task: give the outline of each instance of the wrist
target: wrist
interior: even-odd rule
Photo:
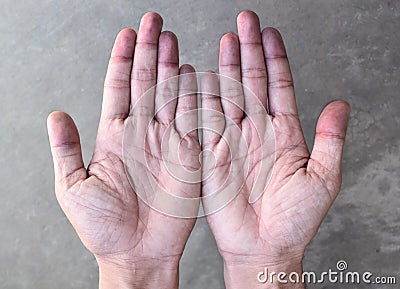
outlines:
[[[246,261],[238,262],[228,262],[224,261],[224,276],[226,287],[228,289],[290,289],[304,289],[306,285],[301,282],[302,272],[302,263],[303,255],[287,257],[285,259],[277,260],[267,260],[261,261],[257,258],[250,257]],[[297,283],[297,276],[299,276],[299,279]]]
[[[163,288],[168,289],[174,289],[178,288],[179,276],[179,264],[157,261],[147,261],[135,263],[121,264],[97,259],[99,267],[99,289],[134,289],[138,288],[143,289]]]

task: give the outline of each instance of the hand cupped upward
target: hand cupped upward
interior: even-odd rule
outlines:
[[[195,72],[191,66],[185,65],[179,68],[177,38],[172,32],[161,32],[162,20],[158,14],[148,12],[142,19],[138,33],[130,29],[124,29],[118,35],[113,48],[105,81],[102,112],[93,157],[87,169],[84,167],[77,128],[69,116],[61,112],[53,112],[48,119],[49,137],[54,160],[57,197],[61,206],[85,245],[96,257],[100,266],[100,272],[116,271],[110,268],[123,268],[130,273],[139,271],[156,272],[166,270],[170,279],[171,287],[175,287],[178,264],[188,237],[195,223],[195,218],[179,219],[154,210],[141,197],[146,193],[157,197],[158,189],[148,180],[154,177],[159,187],[179,196],[187,196],[195,198],[200,196],[200,182],[186,183],[173,179],[163,167],[163,161],[173,164],[177,161],[174,149],[177,143],[181,152],[185,157],[179,159],[188,167],[187,172],[196,171],[200,166],[199,160],[200,148],[197,135],[197,118],[190,114],[185,116],[185,121],[177,121],[170,125],[176,117],[186,112],[197,108],[197,99],[195,94],[186,92],[196,90],[196,83],[191,80],[190,73]],[[156,84],[172,77],[177,79],[169,89],[152,89]],[[127,174],[124,153],[127,160],[132,162],[135,176]],[[112,280],[104,272],[102,284],[111,284]],[[148,170],[141,170],[140,164],[145,159]],[[134,277],[121,276],[121,280],[129,280]],[[131,148],[123,150],[128,144],[133,144]],[[140,280],[146,284],[150,280]],[[159,155],[167,156],[163,160]]]
[[[231,171],[242,171],[242,162],[235,163],[235,159],[245,155],[249,173],[233,178],[241,189],[236,198],[224,208],[213,214],[206,216],[215,237],[222,256],[227,264],[239,262],[276,263],[292,258],[301,257],[306,246],[315,234],[323,218],[339,191],[340,185],[340,166],[342,150],[349,112],[349,105],[342,101],[333,102],[325,108],[318,122],[317,131],[313,152],[310,154],[306,145],[299,120],[290,68],[281,36],[278,31],[272,28],[266,28],[261,32],[257,14],[246,10],[238,16],[238,36],[233,33],[228,33],[222,37],[220,47],[219,70],[220,74],[243,84],[239,89],[230,87],[222,80],[212,76],[204,80],[204,84],[213,89],[213,94],[221,97],[208,97],[207,92],[203,96],[203,107],[214,108],[220,117],[209,125],[228,137],[220,137],[213,132],[204,135],[202,147],[213,151],[217,158],[226,159],[225,139],[229,137],[232,141],[231,147],[236,150],[230,165],[234,167]],[[227,169],[203,182],[203,194],[212,193],[229,172]],[[267,160],[271,153],[263,154],[274,143],[274,165],[261,166],[261,160]],[[268,181],[268,186],[256,186],[258,174]],[[242,137],[249,145],[247,152],[242,152],[243,147],[237,145]],[[231,108],[234,104],[242,104],[245,110]],[[256,187],[256,201],[252,202],[251,197]],[[261,105],[268,114],[268,119],[262,112]],[[271,180],[267,177],[272,173]]]
[[[256,274],[264,266],[285,270],[301,271],[301,262],[305,248],[316,233],[320,224],[339,192],[341,181],[341,158],[349,115],[349,105],[343,101],[331,102],[322,112],[317,124],[314,146],[311,154],[305,142],[297,110],[292,77],[283,41],[278,31],[272,28],[261,30],[257,14],[245,10],[237,17],[238,35],[229,32],[220,39],[219,75],[213,72],[196,73],[190,65],[179,66],[178,40],[172,32],[162,31],[162,19],[157,13],[148,13],[142,17],[138,33],[131,29],[124,29],[118,35],[113,48],[105,81],[102,110],[93,157],[86,169],[83,162],[78,131],[71,117],[62,112],[53,112],[48,119],[49,138],[54,161],[56,192],[59,203],[84,244],[95,256],[100,265],[100,288],[178,288],[178,265],[188,238],[194,226],[197,216],[205,214],[225,264],[225,278],[228,288],[256,288]],[[201,200],[205,211],[198,212]],[[199,88],[196,81],[200,74],[201,79]],[[198,108],[198,95],[202,106]]]

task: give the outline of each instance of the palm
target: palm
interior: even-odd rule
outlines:
[[[78,133],[71,118],[64,113],[56,112],[49,117],[49,132],[56,173],[56,187],[57,197],[61,206],[87,248],[99,259],[125,264],[155,260],[163,260],[176,264],[181,256],[186,242],[195,222],[195,218],[180,219],[155,210],[145,195],[158,196],[162,189],[168,188],[168,192],[177,196],[199,197],[200,191],[199,183],[187,183],[174,179],[165,168],[165,163],[177,167],[186,165],[194,170],[199,166],[198,155],[200,150],[196,130],[190,130],[193,126],[197,127],[197,118],[171,124],[177,115],[196,108],[196,95],[190,94],[181,97],[180,90],[188,91],[195,90],[194,84],[185,74],[195,71],[189,66],[184,66],[179,70],[177,43],[176,37],[170,32],[160,33],[162,22],[160,17],[152,12],[143,17],[136,44],[136,33],[129,29],[123,30],[119,35],[114,46],[105,83],[103,108],[93,157],[86,171],[83,165]],[[150,90],[156,83],[179,75],[179,79],[170,90],[160,91]],[[179,149],[184,158],[182,159],[171,149],[180,144]],[[182,170],[190,175],[190,170]],[[155,92],[144,95],[146,91]],[[153,76],[155,70],[159,74]]]
[[[248,168],[250,173],[235,177],[236,182],[243,182],[243,188],[237,198],[219,213],[207,216],[211,227],[220,228],[215,231],[220,250],[226,254],[233,253],[244,256],[255,255],[263,256],[268,252],[287,252],[293,249],[303,249],[299,247],[309,242],[319,224],[309,220],[321,219],[331,201],[326,187],[321,183],[307,174],[305,166],[308,160],[309,155],[302,136],[298,135],[299,139],[287,140],[287,134],[279,133],[280,129],[275,127],[277,147],[295,141],[292,146],[287,147],[277,159],[273,177],[263,195],[254,203],[249,203],[249,197],[258,173],[262,176],[268,176],[270,171],[260,171],[259,162]],[[262,155],[257,146],[253,149],[254,143],[251,143],[249,149],[253,154],[253,158],[260,159]],[[238,222],[226,222],[223,220],[231,219],[234,214]],[[236,162],[232,162],[232,166],[243,164]],[[265,144],[271,140],[264,140]],[[280,121],[272,123],[283,123]],[[313,206],[320,204],[317,208]]]
[[[224,83],[224,79],[206,78],[203,85],[208,89],[203,99],[203,108],[217,111],[213,121],[207,124],[212,130],[221,132],[222,137],[218,137],[215,133],[205,132],[203,147],[214,152],[218,164],[225,164],[215,168],[214,175],[204,181],[203,189],[205,209],[210,207],[208,196],[213,194],[221,185],[230,173],[234,173],[233,181],[237,183],[234,189],[239,189],[236,197],[218,212],[210,211],[207,219],[214,234],[220,251],[226,262],[237,261],[248,262],[248,257],[254,257],[259,263],[277,256],[294,254],[301,255],[305,247],[315,234],[318,227],[337,194],[340,186],[340,157],[349,106],[342,102],[336,102],[327,107],[321,116],[317,128],[317,136],[312,155],[310,155],[304,139],[297,112],[289,67],[281,38],[275,30],[267,29],[261,34],[257,17],[253,13],[245,12],[238,17],[239,38],[233,34],[227,34],[221,39],[220,62],[220,73],[242,83],[254,93],[258,101],[254,101],[254,96],[245,89],[232,91],[232,87]],[[275,140],[275,163],[272,171],[272,160],[261,148],[270,146]],[[262,105],[266,110],[267,94],[268,92],[269,116],[261,117],[253,108]],[[229,149],[233,156],[246,156],[245,159],[229,159]],[[251,201],[254,191],[261,196],[256,202]],[[245,108],[246,112],[232,109],[232,104]],[[207,98],[208,93],[221,96],[221,98]],[[238,145],[243,138],[249,147]],[[262,185],[257,184],[257,176],[261,177]],[[266,166],[261,165],[262,161],[267,162]],[[236,125],[230,125],[233,119]],[[242,168],[248,165],[248,171]]]
[[[125,172],[121,151],[122,133],[125,125],[121,122],[113,131],[107,131],[104,135],[113,135],[112,141],[105,139],[103,144],[100,133],[92,161],[88,168],[89,178],[78,182],[64,195],[64,199],[59,201],[88,249],[97,256],[119,256],[125,258],[178,258],[182,253],[185,242],[194,224],[194,219],[179,220],[154,211],[138,197],[130,184],[129,179]],[[188,185],[176,183],[171,187],[178,191],[193,192],[194,188],[184,188]],[[154,171],[161,167],[160,160],[151,155],[149,163],[153,165]],[[155,143],[146,150],[157,154],[161,149],[160,143]],[[165,183],[171,177],[163,170],[159,176],[160,183]],[[158,126],[159,130],[155,129],[148,134],[152,135],[158,134],[163,130],[163,126]],[[157,232],[157,239],[149,232],[149,228]],[[146,171],[142,171],[143,180],[147,178]],[[176,239],[176,233],[181,234],[182,238]]]

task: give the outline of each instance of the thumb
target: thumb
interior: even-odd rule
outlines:
[[[72,119],[68,114],[59,111],[55,111],[48,116],[47,123],[49,138],[54,165],[56,191],[58,187],[66,190],[79,181],[86,178],[86,171],[84,167],[79,136],[78,131]]]
[[[334,101],[325,107],[320,116],[317,124],[314,145],[310,158],[307,170],[316,173],[327,185],[332,184],[337,191],[341,181],[341,166],[342,154],[348,123],[350,112],[350,107],[348,103],[344,101]]]

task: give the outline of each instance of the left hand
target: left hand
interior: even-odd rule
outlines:
[[[171,125],[176,116],[197,108],[196,94],[184,94],[196,90],[197,81],[188,74],[195,70],[187,64],[179,69],[177,37],[171,32],[162,32],[162,19],[157,13],[147,13],[142,19],[137,37],[133,29],[124,29],[118,35],[112,51],[105,83],[102,111],[94,153],[88,168],[84,168],[78,131],[71,117],[62,112],[53,112],[48,119],[49,138],[54,161],[56,194],[59,203],[84,244],[96,256],[100,269],[100,288],[177,288],[179,261],[190,233],[195,223],[195,218],[178,218],[156,211],[140,198],[145,195],[158,195],[161,187],[170,193],[179,196],[200,197],[200,182],[189,184],[173,178],[165,168],[163,161],[179,165],[173,145],[179,143],[183,166],[199,170],[200,164],[198,160],[200,148],[197,136],[197,116],[183,122],[177,121]],[[178,95],[168,94],[158,87],[153,93],[143,94],[157,84],[168,78],[177,77],[168,91]],[[131,179],[124,169],[124,152],[137,167],[129,168],[135,171],[136,177]],[[123,134],[133,136],[131,144],[140,143],[136,146],[123,148]],[[147,161],[145,169],[139,164],[144,155]],[[149,179],[156,179],[158,186],[152,186]],[[196,130],[190,131],[194,126]],[[162,141],[166,144],[163,148]]]

